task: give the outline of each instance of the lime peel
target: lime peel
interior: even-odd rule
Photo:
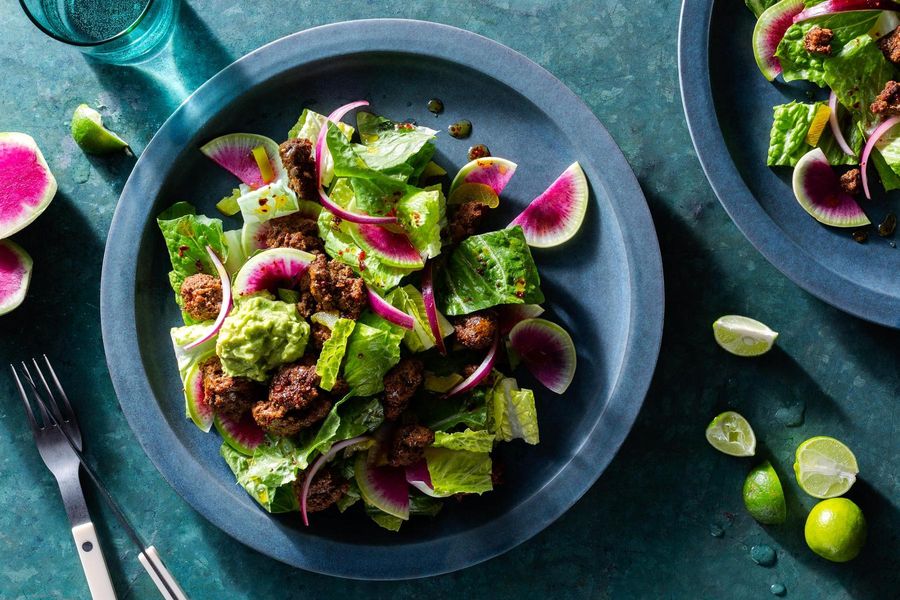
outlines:
[[[71,133],[74,140],[83,151],[90,154],[107,154],[128,148],[129,144],[116,134],[104,127],[100,113],[86,104],[81,104],[74,111],[71,123]]]
[[[763,524],[782,524],[786,519],[786,504],[783,489],[780,480],[771,463],[767,460],[749,472],[743,487],[743,498],[745,506],[754,519]]]
[[[725,315],[716,320],[713,324],[713,331],[716,342],[724,349],[733,354],[744,357],[752,357],[764,354],[772,348],[779,334],[759,321],[739,315]]]

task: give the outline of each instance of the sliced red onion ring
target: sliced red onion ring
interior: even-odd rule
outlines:
[[[445,398],[461,393],[467,392],[475,387],[490,374],[494,364],[496,356],[498,343],[496,338],[484,360],[470,376],[455,386],[445,394]]]
[[[794,23],[829,14],[848,11],[871,10],[885,10],[900,11],[900,4],[889,0],[826,0],[826,1],[805,9],[796,15],[793,20]]]
[[[829,98],[828,105],[830,109],[829,122],[831,130],[839,146],[844,153],[851,156],[855,156],[855,152],[850,148],[843,135],[840,129],[837,116],[838,106],[837,97],[834,91],[831,91]]]
[[[184,349],[189,350],[194,348],[206,342],[216,335],[232,307],[232,291],[230,278],[223,264],[211,246],[207,246],[207,251],[220,279],[222,291],[222,299],[219,313],[213,325],[198,339],[184,346]]]
[[[329,451],[319,457],[311,466],[302,486],[300,502],[301,504],[301,511],[304,525],[309,526],[307,510],[307,502],[310,485],[318,471],[340,451],[348,447],[367,440],[371,439],[370,436],[360,436],[335,443]]]
[[[415,323],[414,318],[409,314],[398,309],[389,303],[370,287],[366,286],[370,306],[374,312],[388,321],[406,329],[413,330]]]
[[[432,261],[426,263],[423,271],[421,280],[423,300],[426,314],[431,332],[435,340],[436,346],[442,355],[446,355],[447,351],[439,324],[433,288],[433,270]]]
[[[412,486],[428,496],[437,497],[435,493],[426,461],[423,459],[405,468],[405,473],[406,481]]]
[[[862,153],[860,165],[861,176],[864,192],[867,199],[871,199],[867,177],[867,173],[868,159],[878,140],[890,129],[900,122],[900,117],[894,116],[881,123],[873,132],[867,141]]]

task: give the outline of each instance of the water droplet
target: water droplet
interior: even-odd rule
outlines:
[[[441,114],[444,110],[444,104],[441,99],[435,98],[431,98],[427,103],[427,107],[430,112],[436,115]]]
[[[768,567],[774,565],[776,561],[776,553],[772,548],[765,544],[761,544],[751,547],[750,554],[751,559],[756,563],[762,566]]]
[[[483,144],[479,144],[473,146],[468,149],[468,157],[469,161],[476,160],[476,159],[485,158],[490,156],[490,151],[487,146]]]
[[[778,596],[784,596],[786,593],[786,588],[783,584],[779,583],[775,583],[770,586],[770,591],[773,595]]]
[[[713,523],[709,525],[709,532],[712,537],[721,538],[723,537],[725,532],[723,528],[719,524]]]
[[[805,405],[806,404],[801,401],[788,406],[783,406],[776,410],[775,417],[780,423],[787,427],[798,427],[804,423]]]
[[[468,138],[471,134],[472,124],[469,120],[463,119],[448,126],[448,133],[453,137],[459,139]]]

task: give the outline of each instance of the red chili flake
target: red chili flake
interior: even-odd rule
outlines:
[[[183,245],[178,248],[178,253],[179,257],[183,257],[185,252],[189,250],[189,246]]]
[[[196,270],[199,272],[203,272],[204,270],[204,266],[200,260],[197,260],[195,263]]]
[[[267,203],[267,199],[265,198],[261,198],[258,200],[258,204],[261,206],[265,206]]]

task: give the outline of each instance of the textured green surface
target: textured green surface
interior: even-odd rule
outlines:
[[[35,224],[15,237],[36,260],[32,291],[23,308],[0,319],[0,363],[45,351],[53,357],[80,414],[90,456],[134,522],[159,551],[192,598],[295,597],[411,597],[680,598],[767,598],[771,583],[784,583],[789,598],[888,598],[900,587],[900,404],[900,334],[850,318],[809,296],[778,273],[748,244],[719,207],[693,155],[680,107],[675,56],[678,3],[672,0],[638,5],[614,2],[543,2],[532,0],[477,2],[361,2],[348,6],[306,2],[230,3],[194,0],[186,6],[174,41],[177,59],[163,58],[138,69],[90,65],[76,52],[41,35],[11,2],[0,7],[0,128],[33,134],[60,182],[56,200]],[[139,448],[120,411],[105,370],[99,326],[99,276],[104,240],[118,195],[135,159],[84,157],[68,135],[68,119],[79,102],[101,105],[106,123],[140,152],[166,117],[189,92],[236,57],[291,32],[332,21],[379,16],[422,18],[465,27],[513,47],[552,71],[590,105],[622,147],[648,197],[659,232],[666,272],[667,322],[657,377],[633,432],[605,475],[567,515],[534,539],[502,557],[463,572],[424,581],[397,584],[345,582],[294,570],[246,549],[212,527],[174,494]],[[0,585],[3,598],[82,598],[88,594],[53,480],[38,458],[8,378],[0,375]],[[813,500],[799,491],[790,468],[797,444],[814,435],[831,435],[848,443],[860,461],[860,479],[848,495],[864,510],[871,531],[868,545],[856,562],[829,564],[804,547],[802,525]],[[743,510],[740,488],[748,470],[760,459],[738,459],[719,454],[707,445],[702,432],[712,416],[730,408],[750,418],[760,442],[759,455],[769,457],[785,484],[788,523],[766,529]],[[110,515],[90,500],[120,598],[157,598],[155,589]],[[727,355],[713,341],[709,324],[728,312],[760,318],[781,333],[776,349],[758,360]],[[763,542],[777,550],[777,564],[767,569],[751,562],[749,548]],[[795,422],[801,405],[805,407],[805,423],[789,429],[782,423]]]

